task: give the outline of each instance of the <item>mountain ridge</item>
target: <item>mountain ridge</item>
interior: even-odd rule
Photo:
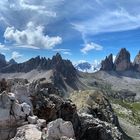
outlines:
[[[78,73],[77,71],[72,64],[70,60],[64,60],[58,52],[57,54],[52,57],[50,60],[50,58],[46,59],[48,58],[38,56],[34,58],[29,59],[29,60],[22,63],[16,63],[12,64],[8,63],[2,67],[0,69],[0,73],[3,74],[7,75],[12,74],[17,74],[17,77],[21,77],[19,75],[19,73],[23,73],[23,75],[26,75],[27,72],[27,76],[31,71],[31,74],[33,77],[32,72],[33,71],[35,70],[39,72],[36,72],[35,72],[38,76],[38,73],[41,75],[42,72],[47,74],[43,74],[49,76],[51,80],[51,83],[59,89],[64,90],[62,91],[67,92],[68,88],[78,90],[78,86],[77,83],[79,83],[78,78]],[[50,77],[47,73],[51,70],[52,71]],[[41,76],[39,76],[40,77],[41,79]]]

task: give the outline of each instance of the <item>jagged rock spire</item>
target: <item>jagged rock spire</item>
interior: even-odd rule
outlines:
[[[134,70],[138,71],[139,73],[140,71],[140,51],[139,51],[134,60],[133,64]]]
[[[101,70],[105,70],[108,71],[113,70],[113,55],[111,53],[108,57],[106,56],[105,60],[102,61],[101,66]]]
[[[122,48],[119,53],[118,53],[114,63],[115,69],[117,71],[121,71],[130,70],[131,68],[130,55],[129,51],[126,50],[126,48]]]

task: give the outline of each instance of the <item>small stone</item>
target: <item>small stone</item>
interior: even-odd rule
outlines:
[[[15,94],[13,93],[8,93],[8,95],[11,101],[15,101],[16,99]]]
[[[36,124],[38,119],[38,117],[36,116],[28,116],[28,118],[27,119],[30,124]]]
[[[50,122],[47,126],[48,130],[47,131],[46,138],[50,140],[53,139],[68,140],[70,140],[70,138],[74,138],[75,136],[72,123],[69,121],[65,121],[61,119],[57,119],[57,120]]]
[[[37,122],[38,129],[39,128],[45,128],[46,126],[46,120],[42,119],[38,119]]]

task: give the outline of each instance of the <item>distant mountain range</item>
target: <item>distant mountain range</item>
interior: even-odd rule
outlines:
[[[100,64],[99,63],[93,64],[91,64],[87,62],[80,62],[82,63],[75,64],[74,67],[78,70],[84,72],[93,73],[99,70],[100,70]]]
[[[129,51],[128,51],[124,48],[123,47],[117,55],[115,61],[113,61],[113,55],[111,54],[105,58],[106,59],[102,61],[101,64],[96,62],[96,63],[91,64],[87,62],[80,62],[77,64],[73,65],[70,60],[66,60],[62,59],[61,55],[58,52],[54,57],[53,55],[52,59],[38,56],[34,58],[29,59],[29,60],[22,63],[18,63],[13,59],[7,62],[4,55],[2,54],[0,54],[0,72],[3,73],[7,73],[24,72],[26,73],[31,71],[35,69],[40,70],[51,70],[56,71],[60,73],[66,78],[70,80],[71,78],[77,76],[76,69],[80,71],[85,72],[92,73],[100,70],[107,71],[126,71],[130,70],[132,71],[136,71],[140,72],[140,52],[137,54],[133,62],[131,62],[130,55]]]

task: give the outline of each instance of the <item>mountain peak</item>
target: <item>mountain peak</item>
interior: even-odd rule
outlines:
[[[126,48],[122,48],[119,53],[118,53],[116,58],[114,64],[116,71],[122,71],[129,70],[131,66],[130,58],[130,54],[129,51],[126,50]]]
[[[117,54],[114,64],[113,61],[113,55],[111,54],[107,57],[102,62],[101,70],[109,71],[112,70],[121,71],[130,70],[131,68],[130,55],[129,51],[125,48],[122,48],[118,54]]]
[[[62,58],[60,54],[59,53],[55,53],[57,54],[53,56],[52,59],[52,60],[54,63],[62,61]]]
[[[61,57],[60,53],[57,52],[55,56],[57,57]]]
[[[17,63],[14,59],[10,59],[8,63],[9,64],[17,64]]]
[[[140,73],[140,50],[134,60],[133,64],[130,59],[130,55],[129,51],[125,48],[122,48],[117,55],[115,60],[113,64],[114,65],[112,69],[110,70],[121,71],[125,71],[130,70],[139,71]],[[109,59],[112,63],[112,57],[113,55],[108,56],[110,57],[106,57],[106,59],[102,61],[102,65],[101,70],[109,71],[108,70],[108,64],[107,66]]]
[[[140,72],[140,51],[139,51],[134,60],[133,65],[133,66],[135,70]]]
[[[105,61],[104,59],[101,63],[101,70],[107,70],[108,71],[113,70],[113,65],[114,67],[113,62],[113,55],[111,54],[107,57],[106,55]]]

